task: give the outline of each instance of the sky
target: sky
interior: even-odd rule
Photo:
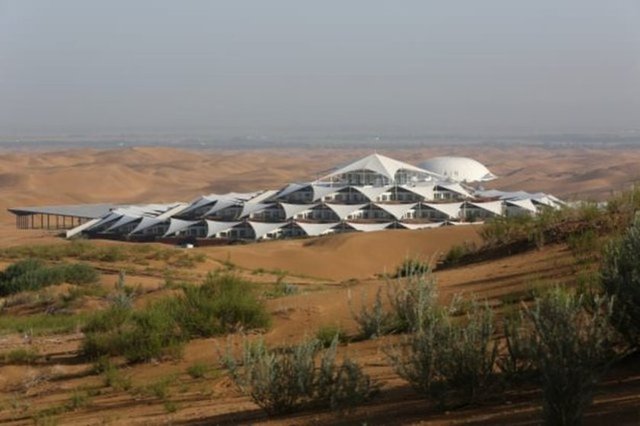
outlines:
[[[121,0],[0,0],[0,135],[22,136],[34,134],[115,134],[131,132],[199,134],[380,132],[414,134],[441,132],[480,134],[484,132],[612,132],[640,130],[640,0],[460,0],[456,1],[392,0],[253,0],[203,1]]]

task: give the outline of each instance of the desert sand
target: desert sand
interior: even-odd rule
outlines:
[[[334,167],[371,151],[359,150],[325,150],[187,151],[163,148],[136,148],[116,150],[75,150],[52,152],[0,153],[0,246],[35,244],[68,244],[50,232],[16,230],[7,207],[101,202],[128,203],[187,201],[206,193],[277,188],[289,182],[310,180]],[[456,244],[479,241],[476,226],[416,231],[394,231],[336,235],[312,239],[267,242],[233,246],[197,248],[207,259],[195,268],[173,271],[196,282],[209,271],[233,262],[239,273],[263,286],[270,286],[280,277],[302,288],[301,294],[273,299],[267,302],[275,324],[264,336],[268,344],[276,345],[303,340],[325,324],[339,324],[349,332],[356,332],[348,299],[357,303],[387,283],[378,275],[393,271],[406,257],[434,258]],[[54,419],[62,424],[308,424],[339,423],[345,419],[326,412],[305,412],[286,417],[268,418],[224,376],[195,380],[185,373],[187,367],[197,361],[215,365],[226,338],[197,339],[188,344],[182,360],[125,367],[136,387],[173,374],[176,379],[169,398],[176,403],[177,411],[168,413],[159,399],[135,397],[124,391],[103,391],[91,399],[89,406],[61,414]],[[640,149],[565,148],[480,146],[388,151],[382,153],[415,163],[435,155],[463,155],[479,159],[501,178],[486,187],[549,192],[566,199],[605,199],[611,192],[627,188],[637,180],[640,169]],[[32,345],[47,357],[44,363],[30,366],[0,365],[0,424],[33,424],[33,412],[66,402],[74,390],[101,386],[101,379],[89,373],[92,364],[77,356],[82,334],[73,334],[37,337],[28,345],[19,334],[0,335],[0,351]],[[389,339],[352,343],[341,349],[357,359],[382,386],[380,397],[349,414],[348,422],[450,424],[465,422],[480,424],[537,423],[540,411],[538,395],[520,396],[445,413],[428,407],[388,366],[383,350]],[[498,305],[502,296],[527,289],[537,281],[568,282],[575,280],[576,263],[566,246],[550,246],[538,251],[436,272],[441,298],[474,293]],[[600,387],[594,406],[590,409],[587,424],[598,424],[605,418],[627,422],[637,420],[636,406],[640,401],[640,371],[634,366],[613,374],[611,381]],[[156,272],[132,273],[127,278],[147,291],[136,303],[145,303],[168,292],[162,288],[164,269]],[[103,266],[102,285],[113,289],[117,267],[137,267],[126,263]],[[99,309],[105,302],[89,298],[78,309]],[[30,377],[45,377],[41,383],[26,385]]]

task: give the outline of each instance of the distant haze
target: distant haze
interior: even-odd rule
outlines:
[[[283,0],[174,1],[0,0],[0,139],[45,135],[147,133],[241,135],[366,133],[418,135],[440,132],[461,134],[575,132],[637,132],[640,127],[640,4],[639,0],[437,1],[416,0],[384,1],[363,0],[323,1]]]

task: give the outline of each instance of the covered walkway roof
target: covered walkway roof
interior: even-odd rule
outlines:
[[[21,207],[10,208],[7,210],[16,215],[33,215],[38,214],[60,216],[70,216],[90,219],[99,218],[107,215],[110,211],[119,207],[119,205],[111,204],[84,204],[80,205],[69,205],[47,206]]]

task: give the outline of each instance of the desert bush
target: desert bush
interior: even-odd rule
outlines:
[[[408,258],[403,261],[403,263],[396,268],[395,277],[397,278],[411,276],[418,274],[424,274],[430,270],[430,266],[428,262],[422,261],[417,258]]]
[[[347,337],[344,330],[338,325],[334,324],[330,324],[321,326],[317,331],[315,337],[318,341],[323,347],[329,347],[335,338],[337,338],[339,343],[344,343],[347,339]]]
[[[87,321],[88,317],[86,314],[76,314],[72,315],[62,314],[35,314],[30,316],[10,315],[0,315],[0,335],[8,332],[28,333],[34,336],[38,335],[61,334],[72,332],[78,328]]]
[[[0,296],[5,296],[23,291],[33,291],[48,286],[60,284],[65,282],[78,285],[93,283],[99,279],[99,274],[93,267],[83,264],[63,264],[50,266],[46,266],[42,261],[34,259],[27,259],[13,264],[6,268],[0,275]]]
[[[142,362],[164,357],[178,357],[185,342],[194,337],[207,337],[221,334],[242,327],[247,329],[264,328],[269,326],[270,318],[262,302],[255,298],[250,284],[234,276],[228,275],[210,275],[200,287],[186,285],[181,287],[183,294],[176,297],[169,297],[161,299],[140,310],[132,310],[129,304],[115,303],[108,309],[93,316],[84,327],[83,353],[90,358],[95,358],[105,355],[123,355],[129,362]]]
[[[521,308],[506,314],[502,324],[504,336],[504,349],[502,353],[498,358],[496,363],[507,383],[515,383],[531,377],[535,373],[533,362],[533,352],[530,326]]]
[[[392,365],[397,373],[423,395],[434,398],[441,404],[445,405],[453,402],[467,404],[475,401],[494,385],[497,379],[494,370],[497,353],[497,345],[493,339],[494,327],[491,309],[487,306],[473,301],[463,318],[455,318],[445,310],[433,309],[427,311],[425,320],[421,323],[421,327],[414,331],[403,340],[401,347],[394,347],[387,353]]]
[[[620,239],[613,241],[606,247],[601,269],[601,282],[606,293],[613,298],[614,308],[612,316],[613,325],[626,337],[630,345],[636,349],[640,347],[640,216],[634,220],[632,225]]]
[[[385,311],[383,305],[381,288],[378,288],[373,306],[370,307],[367,302],[367,296],[364,291],[362,295],[362,302],[359,311],[355,311],[351,303],[351,298],[349,298],[349,303],[351,315],[358,325],[361,338],[366,339],[376,338],[389,333],[392,329],[393,319],[391,315]]]
[[[206,364],[202,362],[197,362],[190,365],[187,369],[187,374],[191,377],[195,379],[202,378],[210,371],[211,367]]]
[[[470,243],[466,242],[463,244],[457,244],[452,246],[449,250],[444,257],[443,261],[444,265],[451,266],[459,264],[465,257],[476,250],[475,246]]]
[[[535,302],[535,306],[526,312],[532,326],[531,343],[533,365],[539,374],[543,395],[543,415],[546,423],[554,425],[575,425],[580,423],[584,411],[592,401],[594,385],[616,357],[613,351],[613,332],[609,322],[613,306],[610,299],[601,298],[597,303],[597,309],[587,311],[582,296],[577,296],[557,287]]]
[[[182,295],[172,305],[176,319],[185,332],[192,336],[207,337],[235,330],[239,328],[250,329],[268,328],[270,324],[270,318],[263,303],[255,297],[251,284],[235,275],[231,274],[210,274],[201,286],[184,286]]]
[[[584,229],[571,234],[567,238],[567,243],[572,253],[578,262],[584,264],[596,260],[600,249],[598,245],[598,237],[596,232],[592,229]]]
[[[277,350],[268,350],[262,341],[251,344],[245,342],[244,350],[241,360],[236,360],[228,350],[224,363],[235,383],[269,414],[287,413],[306,406],[318,406],[336,409],[361,403],[373,396],[376,386],[354,361],[345,358],[340,365],[336,360],[337,337],[327,349],[322,350],[318,341],[312,340]]]
[[[40,358],[40,354],[36,350],[29,348],[18,348],[7,352],[0,355],[0,359],[2,363],[9,364],[32,364]]]
[[[430,269],[422,273],[416,273],[408,275],[405,280],[398,280],[388,283],[387,294],[392,311],[393,325],[394,332],[416,331],[420,329],[424,326],[424,322],[428,319],[430,311],[434,308],[437,302],[437,292],[435,279]]]

